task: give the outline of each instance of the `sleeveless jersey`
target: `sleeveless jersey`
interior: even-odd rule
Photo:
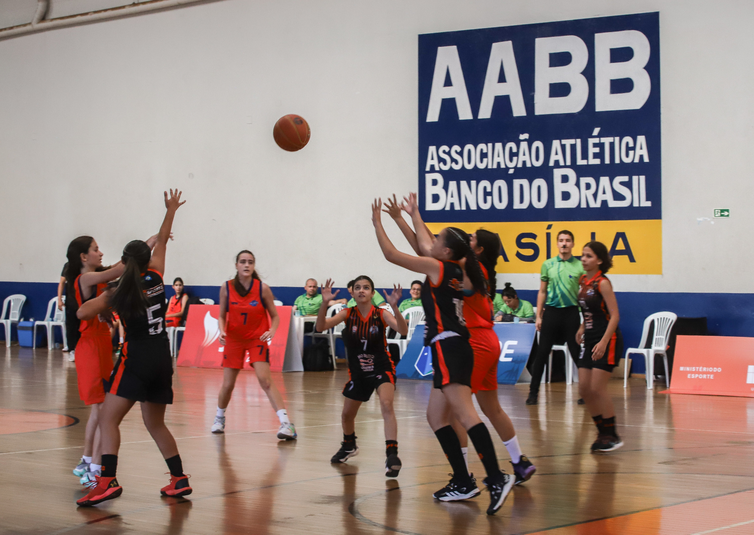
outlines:
[[[421,298],[426,320],[424,344],[429,345],[434,338],[443,333],[455,333],[466,339],[470,337],[465,323],[463,310],[464,298],[462,289],[464,272],[456,261],[438,261],[440,265],[439,282],[434,286],[427,277],[422,286]]]
[[[489,295],[484,295],[478,292],[474,292],[471,296],[467,296],[464,292],[464,302],[463,313],[465,322],[468,329],[483,328],[492,329],[494,322],[494,307]],[[488,273],[485,267],[480,264],[485,280],[488,278]]]
[[[147,270],[141,277],[143,291],[147,301],[143,314],[135,315],[126,320],[119,310],[126,333],[125,341],[144,340],[167,339],[165,320],[165,316],[167,309],[163,278],[159,272],[152,270]]]
[[[228,308],[226,316],[226,333],[235,339],[242,340],[259,340],[262,334],[270,329],[269,318],[262,297],[262,282],[257,279],[252,279],[252,283],[248,293],[242,296],[235,290],[234,280],[227,281],[226,285]]]
[[[348,308],[344,328],[342,332],[342,339],[345,345],[350,377],[362,377],[388,371],[394,372],[394,366],[388,352],[386,337],[386,325],[383,318],[383,310],[373,306],[365,319],[356,307]]]
[[[95,316],[94,318],[80,321],[79,331],[84,335],[90,336],[109,335],[110,333],[108,324],[99,320],[99,316]],[[81,283],[81,274],[76,279],[74,284],[75,288],[75,297],[78,308],[84,303],[83,294]],[[107,285],[105,284],[98,284],[91,295],[86,301],[88,301],[102,294]]]
[[[587,279],[587,275],[582,275],[579,281],[579,289],[578,300],[584,317],[585,331],[585,338],[592,340],[600,340],[606,331],[610,319],[610,315],[599,288],[601,280],[608,280],[600,271],[591,279]]]
[[[181,295],[180,298],[176,296],[171,297],[168,302],[168,306],[166,314],[171,314],[180,313],[181,309],[181,301],[184,295]],[[174,317],[166,319],[167,326],[171,326],[176,327],[180,325],[181,317]]]

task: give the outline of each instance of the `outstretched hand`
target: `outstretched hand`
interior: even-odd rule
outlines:
[[[402,205],[403,210],[407,212],[412,217],[414,213],[418,213],[418,202],[416,193],[409,193],[408,197],[404,197],[404,202]]]
[[[180,202],[180,198],[181,200],[182,191],[170,189],[169,194],[165,190],[164,195],[166,209],[170,210],[175,211],[187,201]]]
[[[387,291],[383,291],[386,300],[393,310],[397,314],[399,301],[402,296],[402,289],[399,283],[398,285],[394,285],[392,292],[389,295]]]
[[[336,297],[340,290],[335,290],[333,293],[334,282],[328,278],[324,285],[321,288],[321,293],[323,301],[323,305],[329,302],[335,297]]]
[[[379,224],[381,225],[381,221],[382,203],[381,199],[378,198],[373,201],[372,208],[372,221],[375,226]]]
[[[402,205],[398,203],[395,193],[392,198],[388,197],[385,202],[385,207],[382,212],[389,214],[392,219],[397,220],[402,217],[401,213]]]

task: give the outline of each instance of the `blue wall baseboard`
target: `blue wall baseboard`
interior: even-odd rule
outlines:
[[[652,313],[664,310],[674,312],[680,317],[706,317],[710,335],[754,337],[754,300],[750,294],[682,293],[660,293],[616,292],[621,315],[620,326],[623,333],[625,348],[635,347],[639,344],[644,319]],[[57,294],[57,283],[13,282],[0,282],[0,300],[12,294],[22,294],[28,297],[22,310],[22,318],[39,320],[44,318],[49,300]],[[296,298],[304,293],[303,287],[272,287],[275,297],[287,305],[292,305]],[[187,290],[193,295],[218,301],[219,286],[188,286]],[[532,290],[518,290],[519,296],[535,305],[537,292]],[[636,373],[644,373],[644,363],[637,360],[634,364]],[[347,290],[341,287],[338,298],[349,297]],[[171,286],[167,290],[168,297],[174,294]],[[404,298],[409,297],[407,288],[404,292]],[[17,337],[14,326],[13,339]]]

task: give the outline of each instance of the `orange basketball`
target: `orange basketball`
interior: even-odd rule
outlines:
[[[293,152],[302,149],[309,142],[310,136],[310,128],[306,120],[299,116],[294,114],[282,116],[276,123],[273,130],[273,136],[275,141],[279,147],[287,151]]]

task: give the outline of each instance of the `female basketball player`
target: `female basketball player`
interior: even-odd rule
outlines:
[[[470,498],[480,493],[467,471],[458,437],[451,425],[451,412],[468,433],[483,463],[487,476],[485,482],[490,492],[491,502],[487,512],[491,516],[499,510],[513,485],[514,479],[500,471],[490,434],[476,413],[471,396],[471,380],[474,356],[469,340],[469,333],[463,317],[463,287],[486,293],[486,282],[470,245],[468,235],[453,227],[445,228],[434,242],[424,226],[415,227],[419,249],[429,251],[431,257],[416,257],[398,251],[387,236],[381,222],[382,201],[378,199],[372,204],[372,218],[379,244],[386,259],[390,262],[415,272],[427,274],[422,291],[422,301],[426,316],[425,345],[431,346],[434,375],[434,385],[427,410],[428,422],[435,433],[453,469],[453,478],[447,486],[434,494],[435,498],[446,501]]]
[[[96,316],[86,321],[81,321],[79,326],[80,338],[76,346],[77,353],[76,366],[78,387],[81,401],[93,407],[86,427],[83,457],[72,473],[81,478],[81,483],[88,486],[96,483],[95,476],[99,474],[100,466],[100,435],[98,428],[101,405],[105,399],[104,381],[108,379],[113,368],[112,345],[109,325]],[[65,278],[68,284],[67,293],[71,308],[75,310],[85,302],[100,295],[108,282],[120,277],[125,267],[120,263],[104,271],[102,265],[103,252],[99,248],[97,242],[91,236],[82,236],[73,240],[68,246]]]
[[[475,394],[480,407],[498,433],[510,455],[517,484],[528,481],[537,469],[522,452],[512,422],[500,405],[497,395],[497,373],[500,350],[499,341],[494,331],[492,318],[494,306],[489,296],[496,293],[496,266],[501,246],[499,236],[484,229],[479,229],[471,236],[470,245],[480,263],[480,267],[487,282],[488,293],[481,293],[470,290],[464,290],[464,318],[470,334],[470,341],[474,354],[474,364],[471,382],[472,393]],[[414,224],[421,228],[427,229],[419,213],[415,194],[410,194],[401,207],[411,216]],[[464,456],[467,456],[467,436],[465,430],[458,421],[453,420],[453,427],[458,435]],[[417,243],[415,233],[407,226],[401,230],[404,234],[411,233],[409,243]],[[394,211],[396,204],[394,196],[390,209]],[[433,237],[428,230],[424,233]]]
[[[282,440],[293,440],[298,437],[294,426],[289,420],[282,396],[271,378],[269,360],[269,343],[274,336],[280,321],[274,302],[274,297],[269,287],[262,282],[255,270],[255,258],[251,251],[245,250],[236,255],[236,277],[221,286],[219,298],[220,304],[219,324],[220,342],[224,347],[223,365],[224,369],[223,382],[218,398],[217,413],[211,429],[212,433],[224,433],[225,423],[225,411],[230,401],[238,375],[246,360],[254,369],[260,386],[264,390],[280,421],[277,437]]]
[[[169,299],[167,312],[166,315],[166,327],[177,327],[181,326],[182,319],[184,314],[189,297],[184,291],[184,283],[181,277],[175,277],[173,284],[173,288],[175,292],[175,295]]]
[[[583,316],[583,322],[576,336],[576,342],[585,344],[577,363],[579,374],[579,391],[598,429],[598,437],[591,447],[592,452],[603,453],[615,450],[624,446],[616,431],[615,412],[613,402],[607,391],[607,383],[622,351],[622,337],[619,327],[619,312],[616,298],[610,282],[604,275],[612,266],[612,261],[605,245],[596,241],[591,241],[584,246],[581,261],[586,274],[580,277],[578,298]]]
[[[349,380],[342,391],[345,397],[342,415],[343,439],[340,450],[332,457],[331,463],[343,463],[358,454],[355,431],[355,418],[362,403],[368,401],[375,389],[379,397],[386,441],[386,459],[385,468],[387,477],[397,477],[402,465],[398,456],[397,423],[393,407],[395,387],[395,368],[389,354],[386,337],[386,328],[390,327],[405,337],[409,327],[401,314],[394,316],[388,311],[376,307],[371,303],[375,292],[373,281],[363,274],[354,280],[353,293],[357,306],[350,308],[345,308],[330,318],[326,318],[326,306],[320,308],[315,329],[321,332],[345,322],[342,338],[345,346],[349,370]],[[402,288],[398,284],[389,295],[385,293],[386,300],[393,310],[397,310]],[[339,291],[332,292],[333,283],[329,278],[322,288],[322,302],[330,302]]]
[[[165,326],[166,305],[162,275],[165,264],[166,247],[176,210],[186,201],[181,202],[181,192],[171,190],[164,193],[166,213],[152,251],[146,242],[135,240],[126,245],[123,251],[124,272],[116,289],[85,303],[79,308],[78,317],[83,320],[89,320],[112,309],[118,312],[126,330],[126,338],[122,355],[118,360],[106,386],[107,392],[100,420],[100,429],[102,437],[102,475],[96,478],[97,486],[76,503],[80,506],[92,506],[122,495],[122,487],[117,483],[116,474],[120,439],[119,424],[136,402],[140,401],[143,420],[147,429],[163,455],[171,475],[170,483],[159,491],[163,496],[178,497],[190,494],[192,490],[184,473],[176,442],[164,422],[166,406],[173,401],[172,379],[173,369]]]

